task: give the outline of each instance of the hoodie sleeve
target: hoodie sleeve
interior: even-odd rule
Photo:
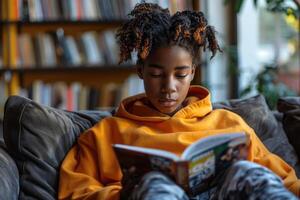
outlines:
[[[120,181],[122,177],[118,162],[111,147],[112,141],[110,134],[104,134],[107,133],[111,133],[108,124],[106,126],[105,119],[104,119],[94,127],[81,135],[78,140],[78,144],[73,147],[69,152],[62,163],[60,171],[59,194],[58,199],[73,199],[110,200],[119,199],[119,193],[121,189],[121,185]]]
[[[298,197],[300,196],[300,181],[297,177],[293,168],[290,166],[278,156],[270,152],[264,145],[260,140],[253,130],[249,127],[250,131],[250,138],[251,142],[250,147],[250,151],[249,160],[262,165],[268,168],[274,172],[276,174],[281,177],[286,188],[287,188],[292,192]]]

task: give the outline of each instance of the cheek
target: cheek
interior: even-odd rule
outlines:
[[[190,82],[187,81],[184,83],[179,84],[180,90],[181,92],[180,93],[184,94],[188,92],[190,86]]]
[[[190,75],[189,77],[186,78],[178,81],[178,85],[182,88],[185,88],[190,86],[192,80]]]
[[[177,88],[182,92],[180,92],[183,96],[187,94],[189,90],[191,84],[191,80],[190,79],[186,79],[181,81],[180,81],[178,85],[177,83]]]
[[[160,86],[158,81],[156,80],[157,81],[150,79],[144,79],[144,88],[147,94],[150,95],[148,94],[152,93],[150,94],[155,93],[159,90]]]

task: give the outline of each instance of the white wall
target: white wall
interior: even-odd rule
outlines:
[[[227,6],[224,7],[223,0],[206,0],[201,4],[209,23],[214,26],[217,31],[217,36],[221,47],[224,51],[223,53],[219,53],[211,60],[209,60],[210,53],[206,55],[206,59],[208,62],[207,70],[205,79],[212,94],[212,101],[221,101],[229,98],[229,85],[228,62],[225,46],[228,46],[228,35],[229,31],[228,28],[229,22],[227,14]],[[246,87],[253,78],[253,77],[261,68],[258,61],[259,39],[259,28],[258,13],[251,0],[245,0],[242,8],[238,16],[237,27],[238,47],[238,66],[241,73],[239,79],[239,91]]]
[[[239,78],[239,86],[240,91],[247,86],[249,82],[253,81],[253,77],[261,68],[258,58],[259,44],[259,31],[258,10],[254,6],[252,0],[245,0],[242,9],[238,15],[238,41],[239,63],[239,68],[242,72]]]
[[[228,85],[228,79],[229,77],[227,73],[228,60],[226,54],[227,53],[219,53],[211,60],[208,58],[212,55],[209,52],[206,59],[208,63],[207,69],[207,73],[206,73],[208,77],[205,77],[207,81],[208,87],[210,89],[212,96],[212,101],[222,101],[228,98],[229,94]],[[214,26],[217,32],[217,37],[221,48],[227,43],[228,33],[228,28],[226,12],[227,7],[223,5],[223,0],[207,0],[205,6],[207,10],[206,16],[210,25]]]

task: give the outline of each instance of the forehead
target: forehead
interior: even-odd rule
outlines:
[[[162,47],[158,48],[153,52],[149,55],[145,62],[146,65],[150,65],[154,64],[155,65],[166,66],[171,67],[171,66],[175,67],[182,66],[192,66],[192,56],[185,48],[178,46],[171,46],[169,47]]]

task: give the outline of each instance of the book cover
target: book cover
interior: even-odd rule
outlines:
[[[129,188],[133,188],[134,186],[143,175],[151,171],[159,171],[165,174],[179,185],[191,196],[193,196],[205,191],[215,186],[217,182],[231,165],[238,160],[242,160],[247,159],[249,139],[245,133],[240,132],[238,133],[229,133],[219,134],[200,139],[196,141],[184,150],[181,156],[172,153],[164,150],[155,149],[118,144],[113,145],[117,157],[124,176],[122,183],[123,185],[130,184]]]

